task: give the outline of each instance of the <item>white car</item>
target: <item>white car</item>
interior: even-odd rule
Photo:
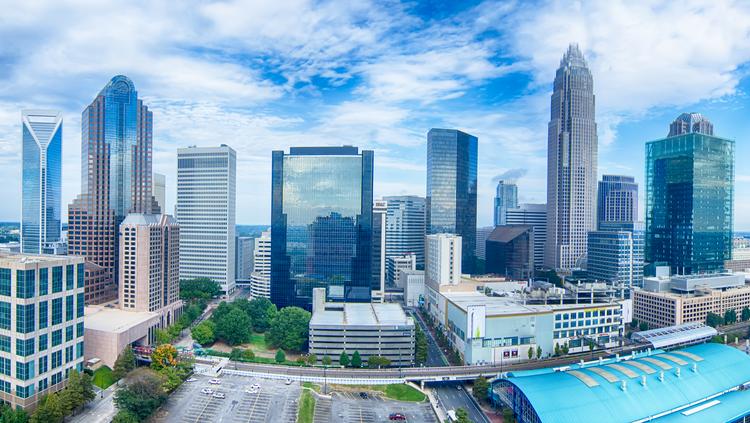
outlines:
[[[259,389],[260,391],[260,385],[256,383],[257,384],[252,384],[250,387],[250,389],[258,391]]]
[[[258,391],[255,389],[251,389],[253,388],[245,390],[245,393],[252,394],[256,394]]]
[[[208,388],[203,388],[201,391],[201,393],[209,395],[213,394],[215,392],[212,389]]]
[[[197,380],[196,378],[192,377],[189,378],[185,381],[188,382],[196,382]]]
[[[290,379],[286,379],[286,380],[285,384],[287,385],[291,385],[293,381]]]
[[[217,379],[213,379],[209,380],[209,383],[214,385],[218,385],[221,384],[221,380]]]
[[[226,397],[224,393],[216,392],[218,393],[214,393],[213,396],[215,398],[224,399]]]

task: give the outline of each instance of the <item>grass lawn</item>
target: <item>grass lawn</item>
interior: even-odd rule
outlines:
[[[315,403],[315,399],[309,390],[303,390],[300,397],[298,414],[297,419],[297,423],[311,423],[313,422]]]
[[[260,351],[268,351],[268,347],[267,347],[265,339],[265,335],[260,333],[252,333],[251,338],[249,343],[253,350]]]
[[[116,379],[114,378],[112,370],[106,366],[102,366],[94,372],[92,380],[93,384],[102,389],[105,389],[115,383]]]
[[[302,385],[305,388],[311,389],[318,393],[320,392],[321,388],[321,386],[317,384],[315,384],[311,382],[303,382]]]
[[[409,385],[405,384],[391,384],[389,385],[362,385],[358,386],[354,385],[335,385],[334,389],[350,391],[354,390],[375,391],[383,393],[387,398],[401,401],[414,402],[422,402],[427,398],[423,393]]]

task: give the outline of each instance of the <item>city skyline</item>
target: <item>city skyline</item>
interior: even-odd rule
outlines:
[[[709,117],[726,137],[738,140],[737,158],[750,153],[750,145],[741,142],[750,125],[742,115],[749,101],[747,30],[750,26],[750,7],[728,3],[705,8],[676,4],[662,6],[585,3],[572,8],[552,4],[510,8],[508,3],[457,3],[440,7],[356,4],[341,8],[330,2],[316,8],[306,2],[262,6],[240,26],[240,3],[203,5],[166,15],[157,2],[149,6],[134,6],[125,13],[103,6],[32,7],[27,5],[8,8],[1,34],[15,49],[26,51],[23,59],[11,52],[1,55],[0,126],[1,178],[17,178],[21,128],[18,117],[21,108],[59,108],[69,129],[63,133],[63,204],[68,204],[78,192],[80,145],[80,112],[110,77],[121,72],[133,79],[155,115],[154,171],[167,175],[167,211],[172,211],[175,199],[175,152],[178,147],[216,145],[216,136],[238,151],[239,166],[258,170],[241,175],[237,186],[261,187],[238,194],[238,223],[270,223],[270,151],[294,145],[354,145],[376,151],[375,195],[425,195],[425,133],[432,127],[454,127],[480,138],[478,226],[491,224],[495,177],[519,168],[519,202],[545,203],[546,128],[553,73],[561,53],[571,41],[579,43],[596,79],[600,145],[599,174],[629,174],[643,187],[645,141],[665,136],[664,125],[683,112],[697,111]],[[0,206],[0,220],[18,220],[19,189],[3,185],[0,195],[11,200]],[[750,230],[750,204],[737,201],[735,230]],[[737,198],[750,195],[750,174],[741,170],[737,176]],[[648,40],[659,40],[658,48],[643,49]],[[673,20],[673,16],[690,16],[691,24]],[[532,29],[539,24],[551,29],[542,34]],[[101,60],[89,61],[91,52],[100,54]],[[295,28],[282,33],[273,28]],[[723,17],[735,17],[729,25]],[[110,22],[103,31],[100,22]]]

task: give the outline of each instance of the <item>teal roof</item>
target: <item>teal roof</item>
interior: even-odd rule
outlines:
[[[529,400],[543,423],[592,422],[632,422],[656,417],[655,422],[726,422],[750,412],[750,391],[735,391],[718,397],[719,404],[688,416],[683,415],[682,411],[690,410],[705,399],[741,385],[750,382],[750,356],[737,349],[719,344],[708,343],[668,352],[661,352],[629,360],[621,360],[614,364],[592,364],[571,372],[556,372],[515,377],[511,375],[506,380],[517,386]],[[695,405],[670,413],[668,412],[695,403]],[[663,370],[664,380],[660,382],[659,375]],[[626,389],[622,390],[622,381],[626,381]],[[645,387],[641,382],[645,375]],[[679,367],[680,377],[676,374]]]

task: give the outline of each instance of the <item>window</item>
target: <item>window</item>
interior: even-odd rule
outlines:
[[[52,353],[51,359],[52,363],[52,369],[57,368],[61,366],[62,364],[62,351],[60,350],[61,351],[56,351]]]
[[[65,330],[65,341],[67,342],[73,340],[74,331],[74,327],[72,324],[71,326],[67,326]]]
[[[34,331],[35,327],[35,305],[33,304],[23,305],[18,303],[16,306],[16,331],[20,333],[29,333]]]
[[[39,329],[47,328],[48,324],[48,302],[46,301],[41,301],[39,304],[38,315],[39,313]]]
[[[42,392],[48,388],[48,382],[47,378],[44,378],[38,381],[38,392]]]
[[[48,358],[45,354],[45,356],[40,357],[38,361],[38,366],[39,374],[47,373],[48,369]]]
[[[79,293],[78,295],[77,293],[76,306],[77,310],[76,315],[76,317],[80,318],[84,316],[84,308],[85,304],[84,299],[84,293]]]
[[[39,338],[39,345],[38,349],[39,351],[43,351],[47,349],[48,347],[48,334],[41,334]]]
[[[0,295],[11,296],[11,270],[4,268],[0,268]]]
[[[21,270],[16,270],[16,283],[17,281],[16,296],[18,298],[22,298],[26,299],[34,297],[35,292],[34,288],[36,283],[35,278],[35,269],[23,271]]]
[[[77,288],[83,288],[84,286],[84,263],[83,265],[82,263],[77,265]]]
[[[76,324],[76,337],[80,337],[84,336],[84,323],[82,322],[80,322]]]
[[[62,342],[62,331],[63,330],[59,329],[52,332],[52,347],[59,346]]]
[[[35,338],[29,338],[31,339],[24,340],[20,339],[16,339],[16,355],[23,356],[28,356],[34,354],[35,350],[34,345],[35,347]]]
[[[74,295],[70,295],[66,297],[66,321],[69,321],[74,319],[74,311],[75,313],[74,306]]]
[[[11,307],[10,303],[6,302],[0,301],[0,328],[10,330],[11,328]]]
[[[52,293],[58,293],[62,291],[62,266],[57,266],[53,268],[52,277],[53,275],[52,284]]]
[[[24,363],[20,362],[16,362],[16,378],[22,380],[28,380],[34,377],[34,361],[30,361],[32,362]]]
[[[62,380],[62,372],[57,372],[59,373],[54,374],[51,379],[52,381],[52,385],[54,385],[61,382]]]
[[[57,298],[52,300],[52,324],[55,325],[62,323],[62,298]]]
[[[3,374],[9,376],[11,375],[11,363],[10,359],[6,358],[0,357],[0,374]]]
[[[48,269],[46,268],[42,268],[40,269],[39,270],[39,295],[47,295],[48,293],[49,286],[48,273]]]
[[[68,363],[72,361],[73,361],[74,353],[74,347],[72,346],[70,346],[65,348],[65,362]]]
[[[0,380],[0,390],[4,392],[9,393],[11,392],[11,386],[10,382],[4,380]]]
[[[24,387],[19,385],[16,386],[16,395],[21,398],[27,398],[33,395],[34,391],[34,384],[27,386]]]
[[[0,335],[0,351],[11,353],[11,340],[10,336]]]
[[[76,358],[80,358],[83,357],[84,353],[84,343],[83,341],[76,343]]]
[[[70,290],[74,288],[75,284],[74,270],[74,265],[67,265],[66,268],[66,290]]]

